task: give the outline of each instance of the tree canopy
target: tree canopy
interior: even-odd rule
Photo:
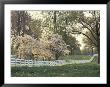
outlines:
[[[30,54],[31,56],[35,57],[36,54],[38,56],[45,55],[45,58],[47,54],[48,59],[51,57],[55,57],[57,60],[61,54],[68,54],[70,55],[81,54],[81,49],[80,51],[81,43],[76,39],[78,38],[74,35],[82,35],[84,36],[83,41],[86,45],[87,46],[97,49],[98,54],[100,50],[100,11],[74,11],[70,10],[66,11],[50,10],[52,11],[11,11],[11,27],[12,43],[11,47],[12,51],[12,54],[20,54],[16,52],[19,48],[20,49],[20,46],[24,44],[24,46],[22,46],[26,48],[22,48],[25,50],[22,52],[21,50],[19,51],[23,53],[28,48],[31,49]],[[23,42],[25,38],[28,41],[29,36],[32,40],[31,45],[32,46],[27,46],[28,44]],[[22,42],[16,40],[20,37],[21,39],[22,37]],[[42,50],[38,50],[41,46]],[[39,54],[39,52],[42,53],[44,52],[44,54]],[[14,46],[14,45],[16,44],[16,50]],[[29,52],[26,53],[29,54]],[[50,53],[51,56],[49,56]],[[38,49],[37,47],[38,45]],[[43,56],[42,57],[44,58]]]

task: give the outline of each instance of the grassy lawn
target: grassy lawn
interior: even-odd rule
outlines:
[[[100,75],[100,66],[98,64],[94,63],[87,63],[85,64],[71,64],[60,66],[49,66],[33,67],[11,67],[11,76],[14,77],[99,77]]]
[[[65,55],[67,56],[62,56],[58,58],[61,59],[65,59],[66,60],[70,59],[77,60],[88,60],[92,57],[88,55]]]

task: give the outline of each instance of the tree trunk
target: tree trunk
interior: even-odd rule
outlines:
[[[56,22],[56,11],[54,11],[54,18],[53,22],[54,26],[54,32],[57,33],[57,29]]]
[[[18,11],[17,15],[18,17],[17,22],[18,20],[17,25],[17,35],[20,36],[21,23],[20,22],[20,12]]]
[[[26,25],[25,20],[26,22],[25,17],[25,11],[23,11],[22,14],[22,33],[23,31],[22,36],[24,36],[25,32],[25,23]]]
[[[100,38],[98,41],[98,49],[97,47],[98,53],[98,64],[100,64]]]
[[[58,54],[56,52],[55,57],[55,59],[58,60]]]
[[[93,47],[91,48],[92,52],[91,54],[93,57],[94,52],[93,51]]]

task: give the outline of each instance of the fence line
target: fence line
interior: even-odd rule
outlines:
[[[53,66],[60,65],[66,63],[66,61],[65,60],[61,60],[49,61],[44,61],[30,60],[20,59],[16,58],[18,59],[12,58],[11,59],[11,65],[14,66]]]
[[[60,60],[48,61],[44,61],[30,60],[22,59],[11,57],[11,66],[30,66],[28,67],[35,66],[59,66],[67,64],[76,64],[85,63],[92,62],[92,60],[93,60],[95,56],[96,56],[98,55],[94,55],[90,58],[92,59],[86,60],[69,60],[68,62],[65,60]]]

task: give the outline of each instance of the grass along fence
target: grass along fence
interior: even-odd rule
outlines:
[[[30,60],[23,59],[13,58],[15,57],[11,56],[11,66],[27,66],[31,67],[36,66],[59,66],[69,64],[75,64],[88,63],[93,61],[94,59],[95,58],[99,55],[96,54],[94,55],[88,60],[70,60],[72,59],[66,60],[60,60],[48,61],[44,61]]]

